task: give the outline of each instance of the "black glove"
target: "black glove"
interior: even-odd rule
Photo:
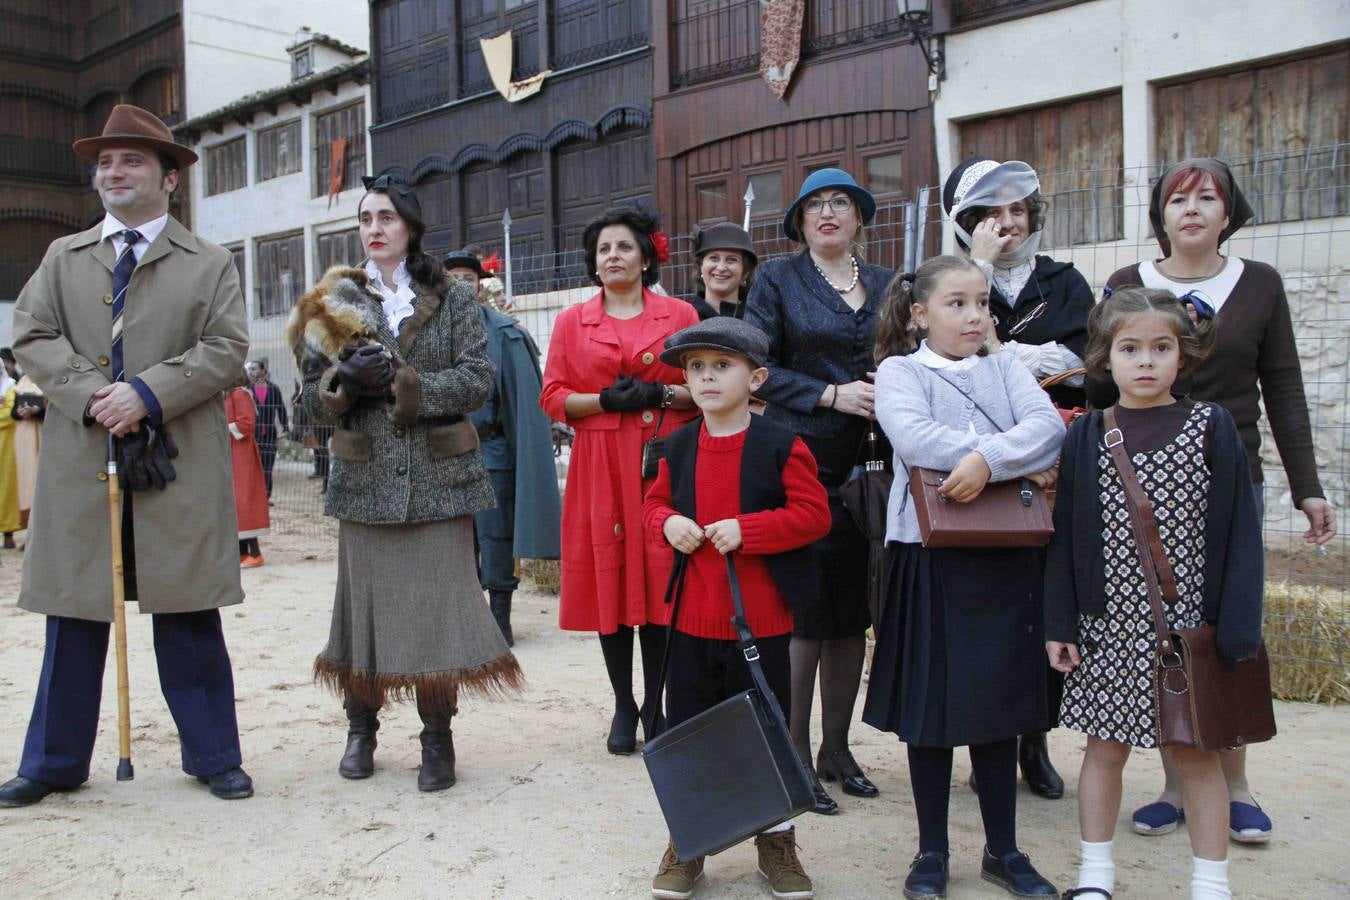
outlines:
[[[379,344],[370,344],[355,348],[346,348],[340,354],[336,369],[337,378],[352,396],[383,396],[394,377],[395,370],[391,355]]]
[[[176,471],[171,461],[179,456],[179,451],[175,443],[164,426],[151,426],[148,421],[142,424],[142,430],[148,432],[144,460],[144,464],[149,484],[159,490],[163,490],[168,483],[176,480]]]
[[[632,376],[619,376],[611,387],[602,389],[599,394],[599,401],[602,409],[608,412],[632,412],[660,406],[664,397],[665,387],[662,382],[646,382],[638,380]]]
[[[140,428],[121,437],[117,442],[118,469],[119,481],[124,490],[143,491],[153,487],[162,491],[169,482],[176,479],[176,471],[170,461],[178,456],[178,448],[163,426],[155,427],[146,419],[141,421]]]

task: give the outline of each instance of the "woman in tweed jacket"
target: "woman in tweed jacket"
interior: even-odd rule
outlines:
[[[465,416],[484,402],[491,376],[476,300],[470,288],[446,278],[440,263],[420,250],[423,226],[416,196],[408,187],[385,176],[370,182],[359,207],[360,233],[368,259],[363,269],[334,268],[297,304],[287,330],[304,370],[303,403],[315,422],[337,425],[329,444],[332,461],[324,513],[339,519],[339,572],[329,641],[315,662],[315,678],[343,694],[350,734],[338,772],[346,778],[371,776],[379,710],[385,701],[415,698],[423,724],[419,790],[441,790],[454,784],[454,753],[449,724],[461,688],[488,694],[520,686],[522,674],[489,613],[477,581],[473,542],[473,513],[493,506],[493,495],[474,429]]]

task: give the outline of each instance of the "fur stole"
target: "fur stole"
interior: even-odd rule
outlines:
[[[380,308],[381,298],[363,270],[339,265],[329,269],[318,283],[300,298],[290,313],[285,332],[285,339],[292,349],[301,372],[327,361],[336,361],[344,348],[361,346],[375,341],[376,321],[374,310]]]

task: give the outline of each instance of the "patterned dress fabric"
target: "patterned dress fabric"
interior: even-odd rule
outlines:
[[[1104,442],[1098,453],[1104,545],[1106,606],[1104,616],[1080,616],[1079,633],[1082,664],[1065,678],[1059,724],[1093,736],[1144,748],[1159,747],[1154,675],[1156,639],[1150,602],[1138,556],[1122,482]],[[1158,451],[1131,455],[1139,482],[1155,508],[1161,539],[1174,570],[1181,602],[1165,605],[1170,629],[1199,626],[1203,621],[1205,529],[1210,477],[1203,447],[1212,408],[1197,403],[1179,434]]]

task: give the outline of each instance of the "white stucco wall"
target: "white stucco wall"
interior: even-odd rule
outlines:
[[[1333,43],[1350,37],[1350,0],[1289,0],[1275,4],[1253,0],[1229,0],[1221,4],[1197,0],[1094,0],[1058,10],[950,35],[946,39],[947,76],[934,100],[935,141],[939,168],[944,177],[959,160],[959,120],[1118,89],[1122,100],[1123,164],[1128,171],[1153,163],[1152,102],[1154,82]],[[1147,234],[1147,219],[1141,215],[1126,222],[1126,235],[1137,239]]]
[[[369,5],[367,0],[195,0],[183,0],[183,25],[185,45],[185,110],[188,118],[208,113],[253,92],[281,85],[290,80],[290,56],[286,48],[294,42],[295,34],[303,25],[365,51],[369,47]]]
[[[359,187],[339,193],[329,206],[327,197],[313,197],[313,130],[316,116],[359,100],[366,105],[366,122],[370,122],[369,87],[347,82],[334,95],[325,90],[315,92],[310,105],[282,104],[275,115],[260,111],[247,128],[232,121],[222,133],[208,133],[193,147],[204,159],[208,148],[246,133],[248,183],[245,188],[205,197],[205,172],[192,180],[195,233],[223,246],[244,246],[246,299],[250,316],[251,355],[264,355],[270,359],[275,381],[288,392],[295,372],[282,336],[284,317],[255,320],[257,304],[256,240],[302,229],[305,237],[305,281],[317,282],[317,235],[350,229],[356,225],[356,207],[363,192]],[[275,124],[297,120],[301,120],[302,168],[298,172],[262,181],[257,180],[257,132]],[[365,174],[370,174],[370,154],[367,148]]]

